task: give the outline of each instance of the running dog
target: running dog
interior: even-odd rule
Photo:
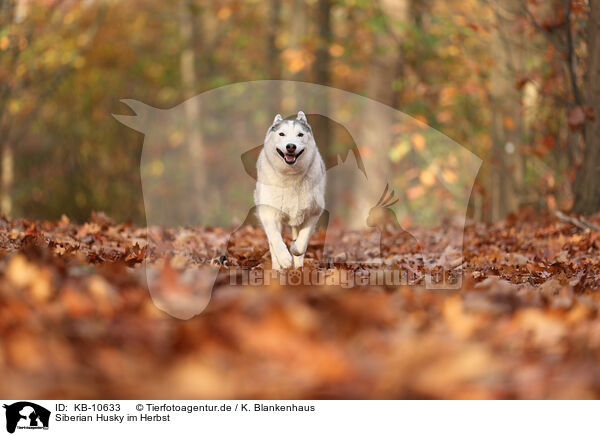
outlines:
[[[264,229],[268,239],[273,269],[302,268],[304,261],[304,257],[310,238],[325,207],[325,166],[314,139],[313,133],[304,113],[299,111],[296,119],[284,120],[281,115],[277,114],[267,132],[262,150],[257,161],[257,183],[254,196],[258,217]],[[282,236],[283,225],[291,226],[293,240],[288,250]]]

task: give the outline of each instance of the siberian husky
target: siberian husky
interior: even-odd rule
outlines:
[[[317,222],[325,207],[325,166],[315,142],[312,131],[304,113],[299,111],[296,119],[284,120],[281,115],[277,114],[267,132],[262,150],[257,161],[257,183],[254,196],[258,217],[262,224],[268,239],[273,269],[299,268],[303,266],[306,249]],[[282,237],[283,225],[291,226],[293,240],[288,249]]]

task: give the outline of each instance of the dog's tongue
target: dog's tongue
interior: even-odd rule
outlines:
[[[285,157],[286,162],[290,162],[290,163],[294,161],[296,157],[297,156],[293,155],[285,154],[284,159]]]

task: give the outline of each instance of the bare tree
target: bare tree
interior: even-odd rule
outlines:
[[[574,196],[573,212],[589,215],[600,210],[600,122],[596,119],[600,109],[600,45],[598,41],[600,37],[600,5],[598,0],[589,0],[589,11],[587,25],[587,71],[582,81],[577,69],[575,32],[573,28],[574,19],[572,14],[573,0],[554,0],[540,5],[555,14],[556,8],[560,8],[559,20],[550,25],[543,25],[530,10],[526,2],[522,0],[522,6],[530,21],[557,51],[562,55],[565,77],[571,92],[569,104],[571,111],[578,111],[586,114],[580,134],[569,134],[569,160],[571,164],[580,165],[572,187]],[[584,145],[583,158],[579,157],[579,137]]]
[[[496,221],[501,219],[518,208],[523,181],[523,157],[521,151],[521,145],[523,124],[521,115],[523,111],[522,96],[520,92],[514,85],[514,75],[523,69],[524,56],[521,38],[514,30],[516,19],[523,14],[520,8],[520,0],[508,0],[500,2],[496,0],[490,2],[494,15],[494,26],[491,50],[496,61],[490,75],[491,84],[490,89],[492,132],[492,152],[493,164],[491,170],[491,200],[490,220]]]
[[[195,53],[197,36],[199,32],[200,22],[197,7],[193,0],[181,0],[181,25],[180,29],[183,46],[180,57],[180,68],[184,97],[189,100],[184,104],[185,124],[185,129],[190,156],[197,170],[193,172],[192,189],[196,195],[201,195],[205,184],[203,167],[202,137],[198,127],[200,120],[200,110],[198,100],[193,98],[197,92],[198,82],[196,71],[196,57]]]
[[[600,122],[599,118],[600,112],[600,0],[590,0],[590,9],[587,34],[587,53],[588,57],[586,79],[586,104],[595,110],[595,120],[588,119],[585,124],[583,133],[585,142],[585,146],[582,166],[579,170],[574,185],[575,200],[572,211],[583,214],[591,214],[600,210]],[[574,83],[574,92],[578,88]],[[584,97],[578,97],[581,101]]]
[[[277,45],[277,35],[280,29],[281,13],[281,0],[270,0],[268,4],[267,44],[267,70],[269,79],[281,79],[282,73],[281,68],[280,51]],[[272,114],[280,112],[281,98],[281,90],[279,85],[273,85],[270,101],[270,110]]]
[[[318,16],[317,20],[318,30],[318,47],[316,51],[316,60],[314,67],[316,83],[327,86],[331,85],[331,74],[330,70],[331,58],[329,48],[332,38],[331,11],[331,0],[319,0],[317,5],[318,9]],[[320,133],[321,142],[320,146],[323,147],[325,154],[328,154],[331,145],[332,135],[330,124],[325,118],[319,118],[319,121],[315,127]],[[329,108],[329,102],[326,96],[323,105],[324,111],[328,112]]]

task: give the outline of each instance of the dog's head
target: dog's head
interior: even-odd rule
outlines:
[[[317,149],[312,130],[303,111],[299,111],[296,119],[284,120],[280,114],[277,114],[267,132],[264,145],[267,158],[273,167],[278,170],[285,173],[301,173],[305,172],[314,158]]]

